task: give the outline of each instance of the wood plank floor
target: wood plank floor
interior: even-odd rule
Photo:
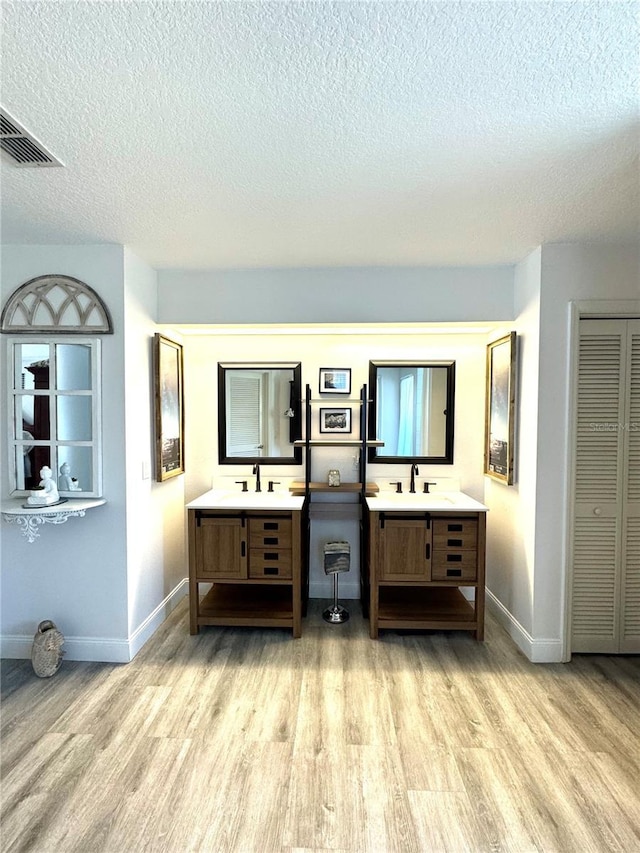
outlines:
[[[486,643],[478,644],[467,634],[382,632],[380,641],[369,640],[358,602],[347,603],[353,617],[342,626],[332,626],[321,620],[322,602],[313,602],[299,641],[283,630],[208,628],[190,637],[184,601],[130,665],[65,662],[55,678],[37,679],[28,660],[2,662],[2,850],[53,853],[131,853],[155,851],[211,853],[333,851],[418,853],[479,851],[635,853],[640,850],[640,658],[584,655],[565,665],[530,665],[496,623],[488,619]]]

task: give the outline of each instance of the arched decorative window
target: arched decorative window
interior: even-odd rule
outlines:
[[[49,274],[34,278],[19,287],[9,298],[2,312],[1,332],[16,335],[6,341],[8,359],[12,367],[9,395],[13,422],[9,434],[9,477],[12,493],[21,495],[37,488],[41,469],[46,466],[53,471],[61,498],[101,497],[102,475],[100,334],[114,334],[109,311],[97,293],[87,284],[66,275]]]
[[[22,285],[11,295],[2,312],[1,329],[3,333],[99,334],[113,334],[113,326],[108,309],[96,292],[88,285],[70,276],[50,274],[34,278]]]

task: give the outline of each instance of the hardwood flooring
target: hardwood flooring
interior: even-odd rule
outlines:
[[[531,853],[635,853],[640,850],[640,658],[578,655],[570,664],[531,665],[490,617],[484,644],[466,634],[382,632],[379,641],[371,640],[357,602],[347,602],[352,619],[337,627],[321,620],[323,602],[313,601],[299,641],[280,629],[207,628],[190,637],[186,600],[129,665],[66,662],[52,679],[37,679],[28,660],[2,662],[2,850],[50,853],[245,853],[355,852]]]

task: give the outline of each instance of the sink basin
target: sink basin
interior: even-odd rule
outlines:
[[[232,491],[214,489],[202,495],[187,505],[188,509],[250,509],[295,510],[301,509],[305,498],[292,496],[288,491],[263,492],[257,493],[253,491],[242,492],[240,489]]]
[[[427,494],[421,493],[399,493],[392,492],[390,493],[383,492],[378,494],[378,497],[388,502],[395,502],[408,505],[432,503],[445,503],[450,504],[454,503],[453,499],[446,494],[440,493],[431,493]]]
[[[405,493],[383,492],[370,499],[369,504],[370,509],[375,509],[426,510],[454,506],[454,500],[450,497],[444,494],[431,494],[415,493],[417,494]]]
[[[367,504],[370,511],[434,511],[450,509],[463,510],[487,510],[484,506],[463,492],[436,492],[427,494],[421,493],[412,494],[407,492],[398,494],[394,492],[380,492],[374,497],[367,498]]]

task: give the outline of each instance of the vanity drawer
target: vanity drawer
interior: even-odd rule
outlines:
[[[292,558],[290,549],[282,551],[262,548],[251,548],[249,558],[249,577],[254,579],[261,578],[279,578],[290,579],[292,576]]]
[[[473,581],[477,579],[477,553],[474,549],[465,551],[449,550],[442,551],[434,550],[431,569],[431,581],[447,580],[458,581],[462,580]]]
[[[291,519],[270,518],[260,519],[251,518],[249,521],[249,545],[250,549],[261,549],[265,548],[274,549],[290,549],[292,542],[292,523]]]
[[[433,546],[435,551],[452,549],[475,549],[477,544],[477,538],[478,524],[476,519],[433,519]]]

